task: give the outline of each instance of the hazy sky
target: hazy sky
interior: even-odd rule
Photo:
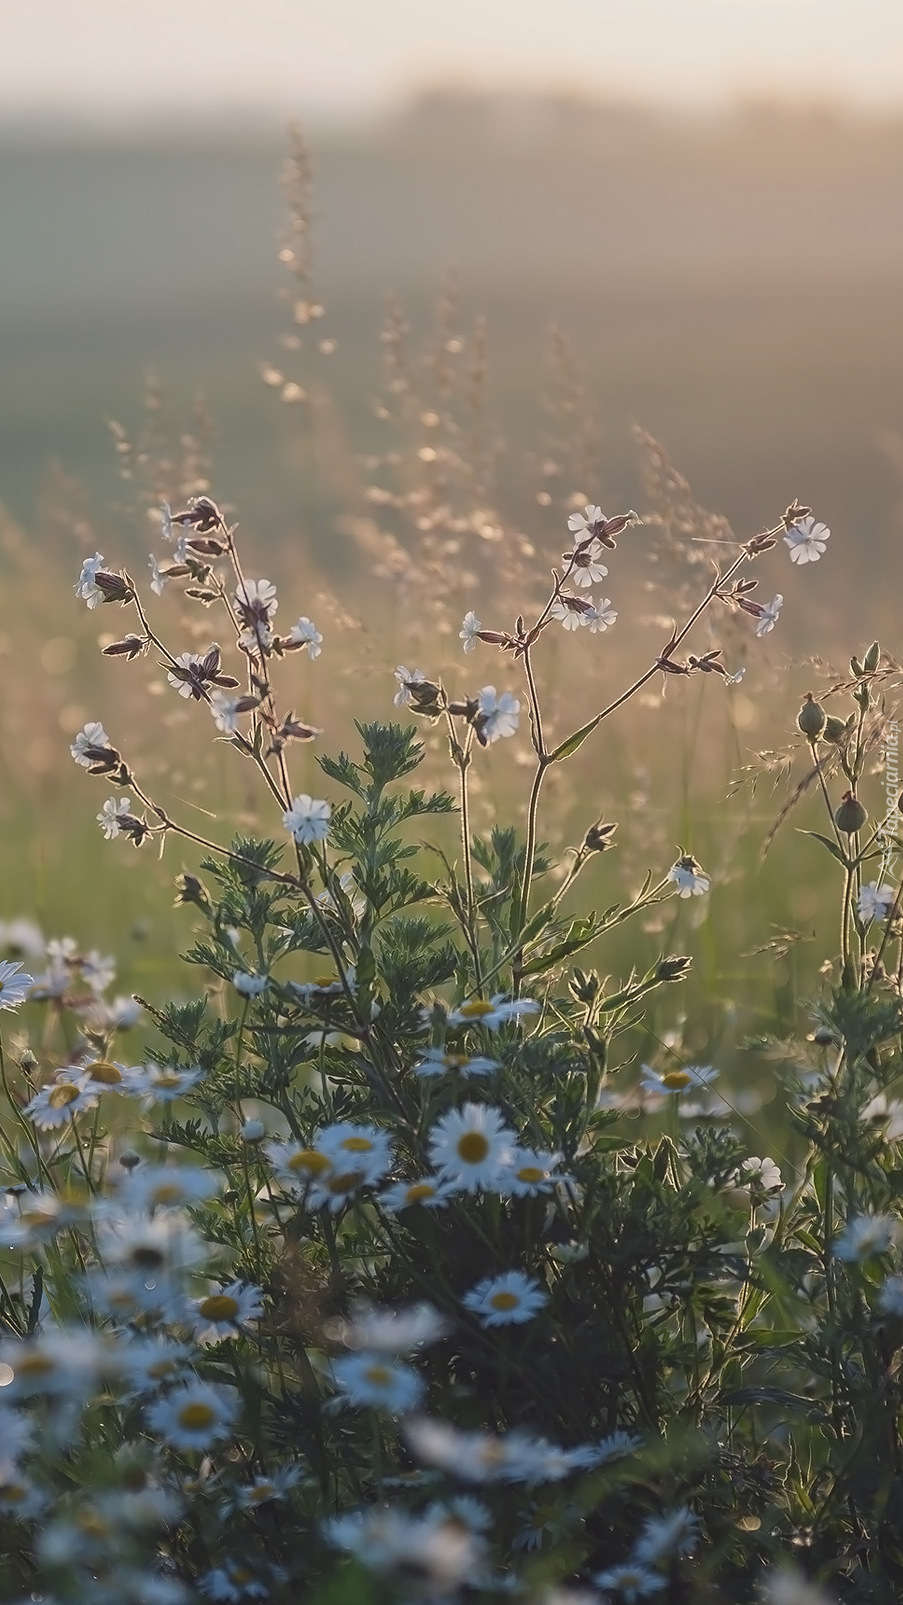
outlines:
[[[738,91],[841,96],[871,107],[903,102],[903,3],[899,0],[0,0],[0,109],[5,112],[56,110],[100,119],[132,113],[271,109],[274,113],[371,111],[424,84],[459,81],[564,87],[604,94],[637,94],[677,102],[712,101]]]

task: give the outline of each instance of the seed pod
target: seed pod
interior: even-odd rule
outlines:
[[[822,735],[822,739],[829,743],[837,745],[841,743],[846,733],[846,723],[835,716],[828,716]]]
[[[822,706],[813,697],[809,691],[799,712],[797,720],[798,727],[810,740],[814,740],[821,735],[826,725],[827,717]]]
[[[867,811],[861,802],[849,790],[844,796],[834,816],[838,830],[848,835],[852,835],[862,828],[868,816]]]

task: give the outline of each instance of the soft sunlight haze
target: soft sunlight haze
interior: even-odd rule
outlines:
[[[886,0],[538,0],[457,0],[445,7],[414,0],[177,0],[0,0],[0,110],[7,116],[55,114],[101,122],[152,115],[156,111],[206,116],[226,111],[279,117],[296,112],[346,119],[382,109],[425,84],[458,82],[564,88],[599,96],[638,96],[677,104],[716,103],[739,93],[846,99],[876,110],[903,101],[903,8]]]

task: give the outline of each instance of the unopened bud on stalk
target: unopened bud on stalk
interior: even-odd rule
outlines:
[[[599,822],[588,829],[584,841],[584,848],[593,852],[602,852],[614,847],[614,843],[610,838],[618,826],[614,823],[607,824]]]
[[[822,739],[832,744],[839,745],[843,740],[847,732],[846,722],[834,716],[828,716],[822,734]]]
[[[807,692],[805,701],[800,709],[797,720],[798,727],[810,740],[814,740],[820,736],[824,730],[827,722],[827,717],[822,706],[814,699],[811,692]]]
[[[677,955],[661,959],[656,967],[655,977],[658,982],[672,982],[678,980],[688,970],[692,963],[692,959],[688,956]]]
[[[176,905],[185,904],[193,904],[206,910],[212,906],[209,894],[203,882],[196,875],[185,873],[176,877],[175,882],[177,894],[175,901]]]
[[[849,790],[844,796],[834,815],[837,828],[844,833],[850,835],[854,834],[862,828],[868,816],[865,807]]]

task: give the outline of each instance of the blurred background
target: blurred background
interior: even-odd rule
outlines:
[[[73,769],[66,747],[85,718],[101,718],[115,741],[124,728],[169,798],[210,809],[210,783],[228,803],[221,831],[257,818],[228,750],[199,759],[196,721],[154,677],[100,659],[96,645],[130,623],[75,605],[71,590],[84,554],[144,569],[158,500],[204,484],[240,518],[253,569],[281,582],[285,613],[312,615],[328,639],[321,661],[291,672],[301,714],[327,726],[330,747],[354,740],[350,715],[388,715],[396,662],[463,673],[456,635],[466,606],[490,624],[509,624],[566,545],[566,514],[585,500],[664,514],[635,425],[656,437],[693,489],[672,488],[700,539],[754,533],[798,495],[834,532],[823,562],[794,571],[782,547],[763,562],[762,599],[786,595],[780,628],[764,642],[726,618],[714,622],[748,676],[732,701],[705,677],[649,697],[553,798],[564,836],[603,808],[624,821],[617,881],[690,845],[720,877],[698,943],[718,1019],[735,1000],[741,954],[772,941],[755,984],[763,1019],[793,1008],[820,908],[822,864],[792,834],[757,873],[759,844],[787,794],[770,781],[725,801],[740,769],[790,740],[797,703],[875,635],[897,650],[903,474],[903,15],[879,0],[463,0],[445,8],[395,0],[0,0],[0,500],[4,506],[0,662],[4,668],[1,918],[24,913],[120,950],[128,975],[167,974],[186,929],[142,855],[102,842],[93,817],[105,795]],[[622,614],[615,634],[593,642],[601,667],[587,676],[585,642],[556,638],[547,657],[552,711],[565,728],[660,646],[688,575],[666,566],[651,574],[641,548],[624,541],[606,584]],[[487,758],[483,803],[488,818],[506,797],[513,764],[497,747]],[[184,623],[168,592],[163,601],[176,651],[211,633],[210,618]],[[486,652],[466,673],[508,686],[515,669]],[[296,782],[316,792],[318,770],[304,748]],[[755,872],[760,898],[738,910],[732,899]],[[433,541],[416,584],[416,539]],[[686,907],[668,938],[689,941]],[[302,127],[310,175],[287,125]]]

